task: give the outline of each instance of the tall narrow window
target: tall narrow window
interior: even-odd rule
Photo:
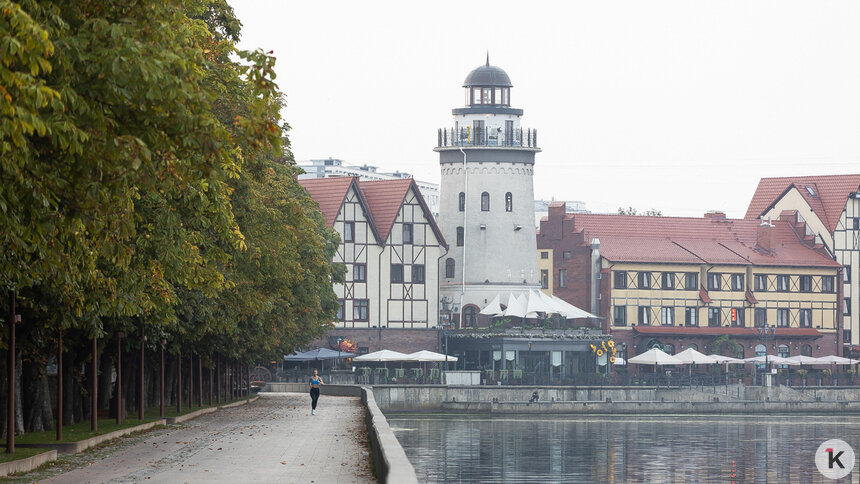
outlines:
[[[488,192],[483,192],[481,195],[481,210],[484,211],[489,211],[490,209],[490,196]]]
[[[541,285],[542,289],[547,289],[549,288],[548,279],[548,275],[549,271],[546,269],[542,269],[541,272]]]
[[[403,264],[391,264],[391,283],[403,283]]]
[[[789,327],[789,309],[777,309],[777,327]]]
[[[638,306],[638,323],[641,325],[650,325],[651,318],[650,307],[648,306]]]
[[[462,227],[457,227],[456,230],[456,245],[461,248],[464,244],[464,228]]]
[[[717,290],[715,291],[721,290],[721,274],[717,273],[708,273],[707,282],[708,280],[708,290]]]
[[[767,327],[766,308],[754,308],[754,326],[758,328],[759,327]]]
[[[675,285],[675,273],[671,272],[663,272],[662,275],[662,289],[674,289]]]
[[[800,292],[812,292],[812,277],[808,275],[803,275],[799,277]]]
[[[459,201],[458,205],[460,213],[465,211],[465,207],[466,201],[464,192],[460,192],[459,195]]]
[[[626,326],[627,322],[627,310],[626,306],[614,306],[613,311],[613,324],[616,326]]]
[[[445,278],[455,278],[455,260],[452,258],[447,258],[445,264]]]
[[[506,212],[512,212],[512,194],[511,192],[507,192],[505,196],[505,206]]]
[[[404,244],[413,244],[413,223],[403,223],[403,232],[402,236]]]
[[[685,307],[685,326],[692,327],[698,326],[698,307]]]
[[[354,222],[344,222],[344,226],[343,241],[346,242],[354,242],[355,238],[354,237],[355,229]]]
[[[355,299],[353,302],[353,319],[356,321],[363,321],[365,322],[369,320],[369,299]]]
[[[651,272],[644,271],[638,273],[638,289],[644,289],[651,288]]]
[[[685,273],[685,290],[699,290],[698,278],[699,274],[697,273]]]
[[[721,325],[720,320],[720,308],[708,308],[708,327],[718,327]]]
[[[675,307],[662,307],[662,325],[667,326],[674,326],[674,313]]]
[[[834,286],[835,280],[834,276],[822,276],[822,292],[827,293],[833,293],[835,285]]]
[[[761,292],[767,291],[767,275],[763,274],[756,274],[754,276],[755,290],[758,291],[763,291]]]
[[[423,284],[425,281],[425,265],[412,265],[412,283],[417,284]]]
[[[744,291],[745,274],[732,274],[731,278],[732,286],[732,291]]]
[[[848,316],[852,315],[851,314],[851,298],[849,297],[844,297],[843,300],[843,315]]]
[[[627,271],[614,271],[614,289],[623,289],[627,288]]]
[[[477,323],[477,317],[478,311],[477,307],[473,306],[467,306],[464,310],[464,322],[466,326],[475,326]]]
[[[800,319],[799,323],[800,327],[804,327],[811,328],[812,326],[812,309],[800,309],[799,314],[799,319]]]
[[[567,286],[566,273],[566,269],[559,269],[558,276],[559,277],[558,286],[560,288],[566,288]]]
[[[360,263],[362,264],[353,264],[353,282],[366,282],[366,264]]]
[[[741,327],[745,326],[745,314],[743,308],[730,308],[731,324],[733,326],[737,326]]]
[[[777,275],[777,290],[783,292],[789,292],[789,283],[790,279],[788,275]]]
[[[338,307],[336,315],[336,319],[339,321],[343,321],[344,311],[344,306],[345,302],[344,299],[338,299]]]

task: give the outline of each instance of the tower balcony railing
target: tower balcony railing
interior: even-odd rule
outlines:
[[[474,129],[470,127],[455,129],[442,128],[438,130],[437,147],[479,146],[484,147],[518,147],[537,148],[537,130],[520,128],[512,130],[497,128]]]

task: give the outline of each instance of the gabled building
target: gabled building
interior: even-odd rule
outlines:
[[[361,181],[355,177],[332,178],[299,180],[299,182],[317,202],[328,226],[334,228],[342,237],[333,262],[343,264],[347,270],[344,283],[335,285],[334,289],[339,298],[340,308],[335,327],[330,333],[330,338],[349,338],[364,351],[381,350],[383,338],[388,340],[386,348],[400,351],[437,348],[439,285],[438,262],[447,250],[447,246],[414,180]],[[411,330],[425,330],[422,335]]]
[[[630,357],[656,346],[671,354],[690,347],[707,354],[720,351],[711,344],[725,334],[742,348],[735,356],[746,357],[766,354],[822,356],[841,353],[842,314],[838,264],[821,248],[807,245],[787,220],[762,223],[758,220],[728,219],[721,213],[709,213],[703,218],[656,217],[565,213],[564,203],[550,205],[549,216],[542,221],[537,241],[539,250],[551,251],[555,281],[552,294],[604,317],[604,328]]]
[[[860,174],[843,175],[767,178],[761,179],[745,215],[746,219],[782,220],[788,223],[804,246],[821,248],[832,258],[843,266],[839,279],[844,296],[841,307],[844,319],[843,343],[856,355],[860,354]]]

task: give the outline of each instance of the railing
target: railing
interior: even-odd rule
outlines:
[[[476,129],[467,127],[458,129],[438,129],[437,147],[475,146],[500,147],[520,147],[537,148],[537,129],[521,129],[507,130],[495,127]]]

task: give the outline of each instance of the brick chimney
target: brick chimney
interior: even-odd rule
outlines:
[[[560,221],[564,217],[566,210],[566,202],[551,202],[548,207],[548,216],[549,220],[554,221]]]
[[[766,222],[762,216],[760,224],[757,228],[757,240],[756,242],[757,246],[769,252],[774,249],[774,227],[769,220]]]

